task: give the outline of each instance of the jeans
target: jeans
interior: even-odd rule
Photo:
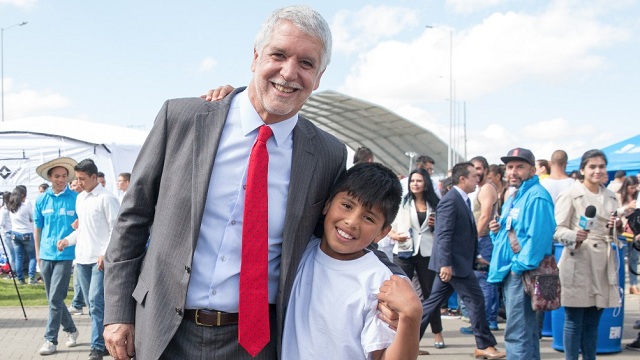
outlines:
[[[45,285],[45,291],[49,305],[49,315],[44,338],[49,341],[57,345],[58,343],[58,333],[61,324],[65,332],[72,333],[77,331],[76,327],[68,310],[64,302],[67,295],[71,274],[72,260],[58,261],[51,261],[42,259],[41,262],[41,275]]]
[[[93,264],[75,264],[76,272],[84,298],[88,300],[89,308],[89,314],[91,318],[92,325],[91,330],[91,348],[101,351],[105,351],[105,344],[103,336],[104,321],[104,290],[103,283],[104,275],[103,271],[98,270],[97,262]]]
[[[536,320],[536,314],[531,305],[531,298],[525,293],[521,275],[510,272],[503,281],[503,288],[505,307],[507,316],[506,327],[504,332],[505,346],[507,355],[507,359],[518,360],[526,359],[536,360],[540,360],[540,352],[537,321]]]
[[[487,282],[488,272],[488,268],[484,271],[475,271],[475,274],[483,293],[485,300],[485,312],[487,317],[487,321],[490,325],[494,323],[497,324],[497,320],[499,304],[499,290],[497,286]],[[490,236],[486,235],[478,239],[478,254],[482,256],[482,258],[488,262],[490,262],[493,249],[493,245]]]
[[[76,269],[74,266],[74,280],[73,284],[74,292],[74,296],[72,300],[71,306],[76,309],[82,309],[85,305],[86,307],[86,302],[82,293],[82,292]]]
[[[630,242],[627,247],[628,264],[630,271],[628,272],[629,284],[631,286],[637,286],[638,282],[638,276],[636,275],[638,272],[638,252]]]
[[[12,238],[12,234],[11,232],[7,232],[2,235],[3,237],[3,242],[6,248],[7,253],[6,255],[10,265],[12,271],[15,272],[16,256],[16,252],[13,243]]]
[[[28,273],[29,279],[35,280],[36,270],[36,260],[35,247],[33,233],[19,233],[13,232],[13,244],[15,248],[16,256],[15,262],[16,266],[14,270],[19,281],[24,281],[25,279],[22,266],[23,262],[23,250],[26,250],[29,258],[29,268]]]
[[[583,308],[565,307],[565,320],[563,336],[563,342],[566,360],[577,360],[580,352],[582,352],[582,360],[589,360],[596,359],[596,353],[599,321],[602,314],[603,310],[595,307]]]
[[[493,284],[487,282],[488,272],[475,271],[475,274],[478,280],[479,285],[482,290],[485,300],[485,310],[487,321],[490,325],[493,324],[497,324],[497,320],[499,304],[499,290],[497,286]]]

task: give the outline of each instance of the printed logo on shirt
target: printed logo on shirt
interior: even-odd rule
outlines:
[[[73,210],[69,210],[65,212],[68,214],[66,215],[71,216],[75,216],[75,211]]]
[[[59,211],[59,215],[65,215],[66,211],[64,208],[61,208]]]
[[[52,209],[44,209],[42,212],[43,215],[50,214],[54,213],[54,210]]]

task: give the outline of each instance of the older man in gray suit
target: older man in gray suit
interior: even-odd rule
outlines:
[[[276,11],[263,26],[256,39],[252,67],[253,77],[247,88],[238,89],[224,100],[212,103],[199,99],[168,100],[163,106],[133,169],[131,181],[105,260],[105,338],[108,349],[115,359],[200,358],[211,357],[241,359],[247,358],[274,359],[280,346],[283,320],[293,279],[301,256],[316,225],[332,183],[345,168],[346,150],[344,145],[297,114],[308,97],[318,86],[331,55],[331,37],[328,25],[317,12],[307,7],[295,6]],[[242,220],[245,207],[245,190],[248,158],[260,128],[267,125],[273,134],[266,142],[268,153],[268,289],[270,340],[257,354],[250,354],[238,341],[239,283],[241,263],[247,256],[241,248],[243,229],[250,222]]]

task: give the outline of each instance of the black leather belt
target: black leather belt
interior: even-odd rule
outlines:
[[[228,313],[214,310],[200,309],[186,309],[184,313],[184,319],[194,322],[199,326],[213,327],[214,326],[224,326],[238,323],[238,313]],[[275,305],[269,304],[269,312],[275,312]]]
[[[230,313],[222,312],[214,310],[198,309],[197,310],[191,309],[186,309],[184,314],[184,318],[191,321],[195,322],[198,326],[223,326],[238,323],[238,313]]]

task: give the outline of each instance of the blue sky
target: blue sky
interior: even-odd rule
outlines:
[[[606,146],[638,133],[640,121],[640,5],[638,0],[506,0],[348,1],[307,1],[329,21],[334,37],[333,59],[322,79],[319,91],[331,89],[381,105],[426,127],[446,141],[449,137],[449,45],[453,33],[453,73],[459,110],[466,103],[467,156],[482,154],[494,163],[513,146],[529,147],[538,158],[548,158],[555,149],[565,149],[573,159],[589,148]],[[253,39],[260,25],[272,10],[292,3],[282,1],[84,1],[0,0],[0,28],[27,21],[26,26],[9,28],[4,33],[5,120],[50,114],[149,130],[164,99],[200,95],[208,89],[222,84],[245,85],[249,82]],[[460,152],[465,146],[458,140]]]

